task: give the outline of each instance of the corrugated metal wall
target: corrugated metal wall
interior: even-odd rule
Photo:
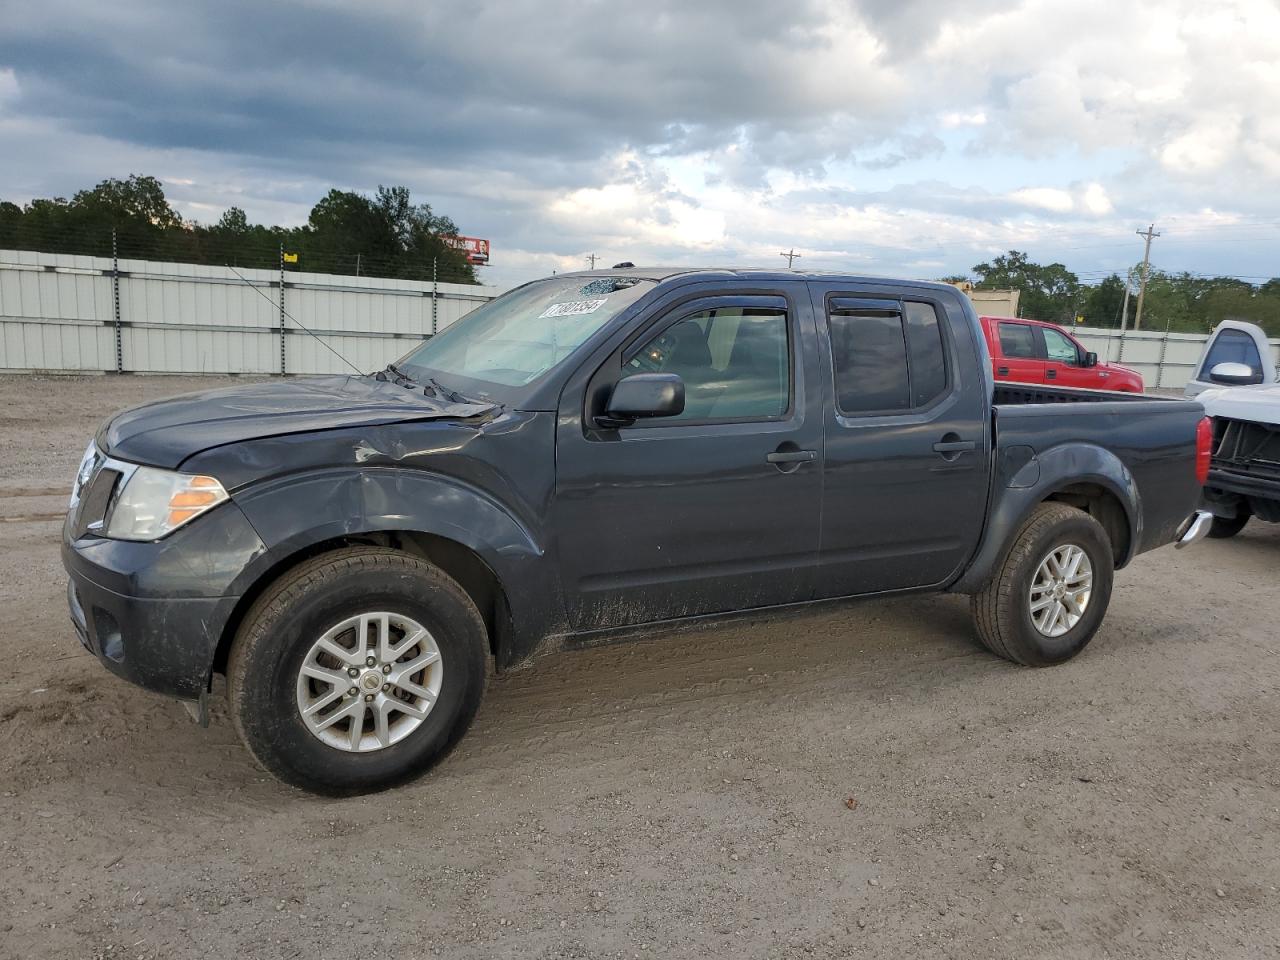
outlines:
[[[279,272],[161,262],[121,260],[117,279],[110,259],[0,249],[0,370],[107,371],[181,373],[280,373],[282,340],[287,373],[341,372],[348,368],[289,318],[281,337]],[[432,332],[433,304],[437,331],[501,292],[493,287],[446,283],[429,282],[289,272],[285,273],[284,309],[362,370],[377,370]],[[119,287],[119,365],[117,361],[116,294]]]

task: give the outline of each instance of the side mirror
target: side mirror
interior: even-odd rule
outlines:
[[[1235,362],[1221,362],[1212,367],[1209,374],[1209,379],[1215,383],[1234,386],[1256,384],[1261,382],[1261,376],[1246,364]]]
[[[624,378],[615,385],[608,402],[605,417],[595,417],[597,426],[611,428],[629,425],[638,419],[675,416],[683,412],[685,404],[685,385],[678,375],[671,373],[637,373]]]
[[[1096,352],[1089,351],[1084,354],[1084,367],[1089,368],[1098,366],[1098,357]]]

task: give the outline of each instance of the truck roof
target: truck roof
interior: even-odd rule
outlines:
[[[934,281],[882,277],[848,273],[840,271],[794,270],[753,268],[680,267],[649,266],[603,269],[557,274],[557,277],[591,278],[610,277],[640,277],[658,282],[678,277],[696,277],[700,279],[727,278],[777,282],[786,280],[845,281],[852,283],[910,287],[915,288],[923,287],[953,293],[958,292],[953,285]]]

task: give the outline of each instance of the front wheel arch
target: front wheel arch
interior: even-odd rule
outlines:
[[[503,651],[511,632],[511,616],[505,589],[498,577],[479,555],[463,544],[439,535],[416,531],[375,531],[320,541],[278,559],[258,577],[239,599],[222,630],[211,667],[210,682],[214,673],[225,674],[232,644],[248,612],[263,593],[298,566],[321,556],[355,546],[379,546],[405,553],[429,562],[438,567],[466,592],[479,611],[486,628],[490,654],[498,664],[504,663]]]

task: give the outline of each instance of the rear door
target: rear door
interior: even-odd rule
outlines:
[[[1040,326],[1037,331],[1043,339],[1045,359],[1044,382],[1069,387],[1098,389],[1104,386],[1097,367],[1089,368],[1084,366],[1084,351],[1074,340],[1052,327]]]
[[[997,320],[996,325],[996,339],[1002,356],[993,359],[995,379],[1001,381],[1036,384],[1044,383],[1045,361],[1041,345],[1034,325],[1012,320]]]
[[[835,283],[810,283],[820,324],[824,379],[828,392],[818,597],[833,597],[944,583],[958,571],[977,543],[984,522],[988,479],[987,389],[974,330],[961,306],[928,290],[906,296],[894,287],[847,288]]]
[[[816,333],[804,283],[791,280],[755,289],[745,297],[732,289],[656,304],[625,343],[575,376],[562,395],[557,433],[557,481],[553,528],[558,531],[561,574],[572,628],[586,630],[799,601],[810,598],[817,558],[822,476],[822,389],[817,376]],[[679,374],[686,385],[685,413],[617,429],[601,428],[594,422],[618,378],[652,370]]]

